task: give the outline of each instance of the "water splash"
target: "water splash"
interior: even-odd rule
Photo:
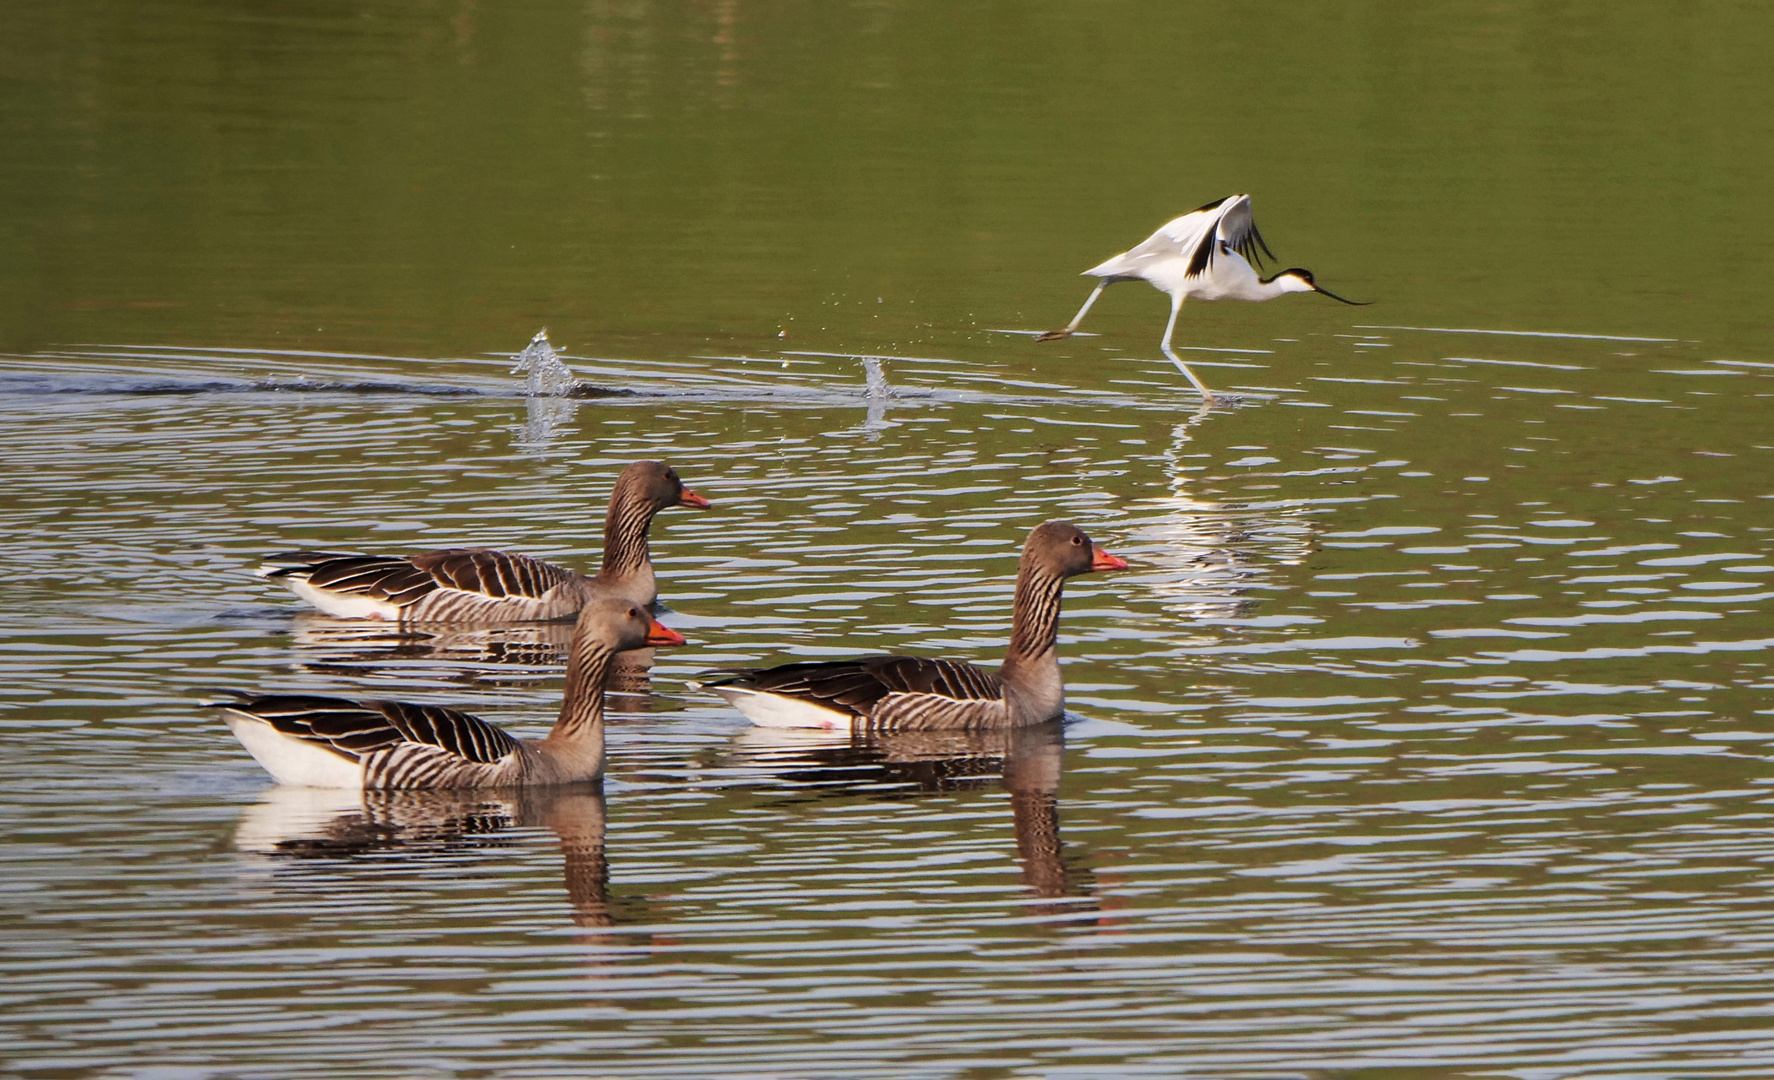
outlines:
[[[881,429],[892,426],[892,422],[886,419],[888,403],[898,396],[887,381],[882,358],[862,357],[860,361],[864,369],[866,382],[865,397],[867,411],[865,421],[861,429],[869,441],[879,440]]]
[[[547,340],[545,327],[537,333],[523,350],[512,358],[515,362],[511,374],[527,374],[523,392],[528,396],[560,396],[571,390],[577,383],[570,367],[563,362]]]
[[[865,394],[870,399],[890,399],[898,396],[886,380],[882,357],[861,357],[861,363],[864,369],[866,384]]]

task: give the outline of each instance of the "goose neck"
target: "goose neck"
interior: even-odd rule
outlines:
[[[604,543],[600,577],[609,580],[629,578],[645,569],[650,570],[650,555],[648,534],[651,522],[657,511],[651,503],[618,493],[611,501],[606,517]]]
[[[555,758],[581,758],[590,750],[595,755],[600,773],[603,747],[604,691],[614,660],[614,652],[603,644],[587,640],[582,627],[574,636],[567,666],[564,700],[556,722],[540,745],[544,755]]]
[[[1053,654],[1055,648],[1064,578],[1025,556],[1020,567],[1013,600],[1013,626],[1005,663],[1006,668]]]
[[[1063,709],[1063,683],[1056,649],[1057,629],[1064,578],[1025,557],[1019,573],[1013,608],[1013,630],[1000,675],[1013,724],[1032,722],[1058,716]]]

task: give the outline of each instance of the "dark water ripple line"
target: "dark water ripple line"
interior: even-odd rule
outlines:
[[[29,357],[0,357],[0,368],[17,368],[17,374],[0,375],[0,396],[157,396],[278,393],[450,396],[543,400],[525,395],[516,379],[475,379],[465,384],[414,381],[392,373],[386,378],[364,378],[362,372],[290,364],[277,374],[256,378],[203,370],[216,365],[215,358],[168,351],[138,356],[112,351],[99,353],[44,353]],[[876,400],[873,390],[859,383],[840,386],[761,380],[753,369],[687,370],[687,364],[590,361],[570,356],[616,386],[579,381],[558,400],[620,400],[686,402],[747,400],[827,405]],[[1054,403],[1055,397],[1038,393],[1007,393],[910,383],[894,386],[888,399],[904,408],[920,402],[978,402],[1039,406]],[[1066,395],[1089,394],[1060,384],[1031,382],[984,374],[961,374],[960,381],[1060,391]],[[335,359],[364,359],[399,362],[401,358],[301,352],[214,350],[257,360],[260,356]],[[116,360],[145,359],[160,367],[170,360],[185,360],[194,368],[150,376],[138,368],[117,369]],[[1127,407],[1152,407],[1150,401],[1137,406],[1133,399],[1116,399]],[[409,364],[436,367],[438,363],[414,358]],[[709,357],[716,360],[749,360],[745,357]],[[44,370],[45,361],[56,362],[54,370]]]

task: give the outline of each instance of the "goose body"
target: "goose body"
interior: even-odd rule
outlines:
[[[1184,299],[1264,301],[1295,292],[1318,292],[1346,304],[1356,304],[1317,286],[1310,270],[1289,268],[1265,279],[1258,274],[1263,255],[1274,258],[1254,223],[1249,195],[1239,194],[1216,200],[1165,224],[1141,244],[1082,273],[1101,279],[1069,325],[1040,335],[1037,340],[1044,341],[1071,336],[1105,287],[1116,282],[1143,280],[1171,297],[1172,309],[1160,348],[1205,398],[1212,398],[1211,392],[1176,355],[1170,341]]]
[[[364,700],[308,695],[244,695],[220,704],[226,723],[247,750],[281,783],[299,786],[375,790],[506,788],[583,783],[601,778],[604,765],[604,691],[617,653],[646,646],[683,644],[684,638],[657,623],[634,602],[614,597],[593,597],[580,614],[571,644],[562,709],[549,735],[539,740],[518,739],[479,717],[445,707],[381,700]]]
[[[620,596],[644,607],[653,605],[658,593],[647,540],[652,517],[668,506],[707,508],[710,502],[684,486],[673,469],[659,462],[641,461],[626,467],[614,485],[607,513],[602,568],[593,577],[525,555],[483,548],[445,549],[407,556],[366,555],[335,552],[291,552],[272,555],[259,570],[259,576],[278,581],[328,615],[407,622],[456,622],[499,623],[562,619],[575,615],[594,595]]]
[[[1024,546],[1013,604],[1013,631],[1004,662],[995,673],[962,661],[881,655],[850,660],[806,662],[715,675],[696,684],[721,696],[757,725],[862,730],[987,730],[1026,726],[1055,719],[1064,711],[1064,692],[1056,650],[1057,624],[1064,579],[1081,573],[1126,568],[1126,562],[1093,544],[1082,531],[1066,522],[1050,521],[1033,530]]]

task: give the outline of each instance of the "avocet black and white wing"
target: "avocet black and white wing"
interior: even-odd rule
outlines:
[[[1222,198],[1168,222],[1138,246],[1086,272],[1090,275],[1111,279],[1147,277],[1142,271],[1152,263],[1169,260],[1181,255],[1188,257],[1186,277],[1198,277],[1210,272],[1217,257],[1223,252],[1237,252],[1254,266],[1261,268],[1263,255],[1274,258],[1255,225],[1249,195],[1241,194]]]
[[[1241,194],[1227,197],[1196,212],[1209,214],[1212,219],[1212,230],[1190,238],[1192,242],[1183,247],[1190,252],[1189,275],[1197,276],[1210,270],[1214,259],[1222,251],[1236,252],[1258,269],[1262,268],[1264,255],[1274,258],[1255,225],[1249,196]],[[1186,215],[1167,225],[1165,229],[1187,219]]]

